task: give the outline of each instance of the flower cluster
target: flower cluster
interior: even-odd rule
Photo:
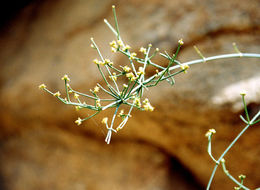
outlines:
[[[56,97],[65,104],[74,106],[78,110],[86,108],[95,112],[86,118],[79,118],[74,122],[78,125],[80,125],[86,120],[94,116],[107,109],[115,109],[112,119],[106,117],[101,121],[106,127],[108,131],[107,136],[105,141],[109,144],[110,142],[112,132],[117,132],[124,127],[131,115],[130,115],[134,107],[142,111],[152,111],[155,109],[147,98],[143,98],[144,92],[150,87],[155,86],[162,81],[166,81],[173,85],[174,81],[174,76],[183,72],[185,73],[189,67],[187,64],[182,64],[176,60],[177,55],[183,43],[182,38],[178,43],[178,48],[176,52],[173,56],[169,56],[166,51],[166,54],[160,53],[160,55],[164,57],[169,61],[168,66],[164,67],[155,63],[151,60],[159,51],[158,47],[151,54],[152,46],[150,43],[147,47],[141,47],[139,50],[141,56],[139,57],[136,52],[131,52],[131,47],[123,42],[120,35],[116,15],[115,16],[116,27],[114,28],[106,19],[104,21],[116,36],[116,40],[111,41],[109,44],[112,52],[115,53],[120,53],[124,55],[128,58],[129,64],[116,66],[110,59],[104,58],[93,38],[91,38],[91,47],[98,52],[99,58],[94,59],[93,62],[97,67],[103,79],[106,86],[98,84],[93,89],[90,89],[90,95],[79,92],[73,89],[72,88],[69,83],[70,79],[67,74],[61,78],[65,83],[66,94],[64,98],[59,91],[54,93],[47,89],[46,85],[43,84],[38,87],[44,90]],[[148,77],[146,75],[147,68],[152,66],[155,67],[155,75]],[[120,78],[127,79],[128,83],[121,86],[117,83]],[[119,125],[114,129],[116,115],[122,119]],[[100,90],[104,92],[112,98],[105,98],[99,97]],[[174,63],[177,67],[175,72],[170,71],[170,68]],[[123,105],[127,106],[129,110],[118,109]],[[82,101],[82,98],[90,99],[92,101]],[[113,9],[115,15],[114,7]]]

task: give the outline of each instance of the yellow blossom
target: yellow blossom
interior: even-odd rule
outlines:
[[[146,50],[147,52],[146,48],[142,47],[141,47],[139,51],[142,53],[146,54]]]
[[[68,75],[65,74],[61,79],[65,81],[68,81],[69,83],[70,79],[68,76]]]
[[[106,124],[107,124],[108,120],[108,118],[106,117],[104,117],[101,122],[101,123]]]
[[[97,86],[95,86],[94,89],[93,93],[94,91],[94,93],[98,93],[100,88]]]
[[[120,111],[118,115],[118,117],[123,117],[124,115],[124,110],[123,109],[121,110]]]
[[[134,81],[136,78],[132,72],[128,73],[127,72],[126,76],[129,80]]]
[[[134,52],[130,54],[130,59],[134,59],[134,56],[135,58],[137,54]]]
[[[211,135],[216,133],[216,130],[214,129],[209,129],[207,133],[204,135],[207,137],[211,136]]]
[[[122,40],[117,40],[117,42],[118,46],[122,47],[123,45],[123,44]]]
[[[75,106],[76,111],[79,111],[81,108],[81,106]]]
[[[139,107],[141,107],[141,102],[139,97],[135,97],[133,101],[133,104]]]
[[[98,65],[100,64],[100,60],[99,62],[98,59],[94,59],[93,62]]]
[[[40,86],[39,84],[39,89],[45,89],[46,87],[46,85],[45,84],[41,84]]]
[[[122,49],[124,51],[126,51],[130,49],[131,47],[129,45],[125,45]]]
[[[129,86],[125,84],[124,85],[123,83],[123,87],[126,88]]]
[[[96,107],[101,107],[100,99],[97,99],[96,102]]]
[[[126,66],[124,66],[123,69],[125,72],[128,72],[132,69],[130,67]]]
[[[59,91],[58,91],[54,93],[53,96],[57,97],[61,97],[59,96],[61,95]]]
[[[185,73],[188,71],[186,70],[190,68],[189,65],[185,64],[181,64],[180,67],[183,71],[184,69],[184,73]]]
[[[76,93],[74,93],[74,98],[77,99],[79,98],[79,95]]]
[[[143,67],[139,67],[138,70],[137,74],[140,75],[144,75],[145,74],[144,69]]]
[[[117,80],[117,76],[113,75],[114,76],[109,76],[110,79],[116,81]]]
[[[107,65],[111,65],[109,66],[113,65],[113,61],[112,63],[109,59],[105,59],[104,61],[104,65],[109,64]]]
[[[183,45],[184,44],[183,39],[181,39],[178,41],[179,45]]]
[[[82,120],[79,116],[78,119],[74,122],[78,125],[81,125],[82,124]]]

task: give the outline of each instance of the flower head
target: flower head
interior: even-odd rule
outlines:
[[[94,91],[94,93],[98,93],[100,88],[97,86],[95,86],[94,89],[93,93]]]
[[[138,70],[137,74],[140,75],[144,75],[145,74],[144,69],[143,67],[139,67]]]
[[[133,104],[139,107],[141,107],[141,102],[139,97],[135,97],[133,101]]]
[[[96,107],[101,107],[100,99],[97,99],[96,102]]]
[[[141,47],[139,51],[142,53],[146,54],[147,50],[146,48],[142,47]]]
[[[130,67],[126,66],[124,66],[123,69],[125,72],[128,72],[132,69]]]
[[[106,124],[107,124],[108,120],[108,118],[106,117],[104,117],[101,122],[101,123]]]
[[[179,45],[183,46],[182,45],[184,44],[183,39],[181,39],[178,41]]]
[[[68,76],[68,75],[65,74],[61,79],[65,81],[68,81],[69,83],[70,79]]]
[[[131,59],[131,60],[135,58],[137,54],[134,52],[132,53],[131,53],[129,58]]]
[[[59,96],[61,95],[59,91],[58,91],[54,93],[53,96],[57,97],[61,97]]]
[[[216,133],[216,130],[214,129],[209,129],[207,133],[204,135],[207,137],[211,136]]]
[[[79,98],[79,95],[76,93],[74,93],[74,98],[77,99]]]
[[[81,125],[82,124],[82,120],[79,116],[78,119],[74,122],[78,125]]]
[[[150,103],[148,99],[147,98],[142,102],[144,103],[143,107],[145,111],[151,111],[151,113],[154,109],[154,108]]]
[[[180,67],[183,71],[184,69],[184,73],[187,73],[187,69],[191,68],[188,66],[190,65],[185,64],[181,64]]]
[[[131,47],[129,45],[125,45],[122,49],[124,51],[126,51],[130,49]]]
[[[41,84],[40,86],[39,84],[39,89],[45,89],[46,87],[46,85],[45,84]]]
[[[131,72],[129,73],[127,73],[126,76],[130,81],[134,81],[136,79],[135,75]]]

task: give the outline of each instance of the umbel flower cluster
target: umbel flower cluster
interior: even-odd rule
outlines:
[[[160,51],[157,47],[152,53],[152,45],[150,44],[146,47],[141,47],[139,51],[142,56],[138,57],[136,52],[131,52],[131,47],[123,42],[120,35],[116,16],[115,7],[113,6],[113,10],[115,22],[115,28],[105,19],[104,21],[116,36],[116,39],[109,43],[112,53],[120,53],[126,56],[130,64],[125,65],[115,66],[111,60],[104,58],[93,38],[91,38],[91,47],[97,51],[99,58],[93,60],[104,81],[105,85],[97,84],[93,89],[90,89],[90,94],[84,94],[73,89],[70,84],[70,78],[66,74],[62,78],[65,84],[66,95],[64,98],[59,91],[55,92],[48,90],[45,84],[41,84],[38,88],[42,89],[56,97],[65,104],[74,106],[78,110],[85,108],[95,111],[92,115],[84,118],[79,118],[74,122],[78,125],[80,125],[86,120],[94,116],[107,109],[115,109],[112,118],[104,117],[101,122],[106,126],[107,130],[106,143],[109,144],[111,139],[112,132],[116,133],[124,127],[131,115],[133,108],[136,108],[142,111],[152,111],[155,109],[151,104],[148,98],[143,97],[144,91],[151,87],[155,86],[162,81],[167,81],[172,85],[175,83],[174,76],[183,72],[186,72],[189,67],[187,64],[181,64],[176,58],[183,43],[182,39],[178,41],[178,47],[176,53],[170,57],[166,51],[165,54],[159,53],[168,60],[168,65],[164,67],[155,63],[151,59]],[[154,75],[147,77],[146,72],[147,68],[151,66],[155,68]],[[99,96],[100,90],[107,94],[110,98],[103,98]],[[114,127],[116,116],[121,118],[120,124]],[[174,64],[178,66],[174,71],[170,71],[170,69]],[[129,108],[126,110],[121,108],[122,104]],[[119,80],[128,82],[119,85]],[[85,101],[81,100],[85,97]]]
[[[116,39],[109,43],[112,53],[119,53],[124,55],[128,60],[128,65],[123,65],[115,66],[112,61],[104,57],[98,47],[93,38],[91,38],[91,47],[98,52],[99,58],[93,60],[93,61],[102,77],[105,85],[97,84],[94,88],[90,90],[90,94],[81,93],[73,89],[70,84],[70,78],[66,74],[62,78],[65,84],[66,95],[62,96],[60,92],[52,92],[47,88],[45,84],[41,84],[38,88],[42,89],[56,97],[65,104],[74,106],[78,110],[85,108],[94,112],[93,114],[84,118],[79,118],[74,122],[78,125],[81,125],[84,121],[93,117],[103,111],[109,109],[114,109],[114,114],[110,117],[103,118],[101,122],[107,129],[107,133],[105,141],[108,145],[110,143],[112,132],[116,133],[124,127],[131,116],[132,108],[136,108],[142,111],[152,111],[155,109],[150,102],[144,95],[144,91],[148,90],[151,87],[158,85],[159,82],[166,81],[171,85],[175,84],[174,77],[181,73],[186,73],[190,66],[189,65],[208,62],[209,61],[220,59],[250,57],[260,58],[260,54],[250,53],[241,53],[238,49],[235,43],[233,43],[234,49],[236,53],[218,55],[210,57],[204,57],[198,48],[194,46],[195,50],[200,57],[200,59],[190,61],[182,63],[176,59],[181,48],[184,43],[182,39],[179,40],[176,52],[172,55],[169,55],[165,50],[165,53],[160,53],[158,48],[153,49],[151,43],[146,47],[141,47],[137,56],[136,52],[131,51],[131,47],[124,42],[120,35],[116,14],[115,6],[112,6],[115,24],[114,28],[105,18],[104,22],[115,35]],[[152,59],[158,53],[168,61],[167,67],[160,65],[153,62]],[[146,72],[148,67],[155,69],[152,75],[147,76]],[[115,121],[118,115],[119,121]],[[105,93],[105,97],[100,96]]]

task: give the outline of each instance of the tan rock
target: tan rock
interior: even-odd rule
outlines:
[[[104,56],[118,65],[125,63],[126,59],[110,52],[108,43],[115,38],[103,22],[104,17],[113,23],[111,8],[113,1],[63,1],[47,1],[32,4],[23,10],[3,33],[0,40],[1,84],[0,104],[1,138],[4,143],[1,149],[1,172],[8,189],[34,189],[42,186],[42,189],[103,189],[109,188],[130,189],[169,189],[175,184],[180,190],[182,185],[169,182],[169,172],[167,164],[170,156],[178,159],[182,165],[190,171],[200,184],[206,185],[214,165],[207,154],[207,139],[203,136],[209,128],[215,128],[217,132],[213,141],[213,154],[219,156],[243,126],[238,116],[242,109],[237,107],[237,90],[232,90],[234,85],[247,82],[249,99],[252,115],[255,109],[259,109],[258,86],[254,79],[259,77],[259,59],[231,59],[191,66],[187,73],[176,77],[176,85],[172,87],[166,83],[150,89],[147,95],[155,109],[153,113],[144,113],[136,110],[125,128],[117,134],[112,136],[112,144],[109,148],[103,144],[105,129],[100,123],[104,115],[110,115],[111,111],[85,122],[82,127],[75,127],[74,122],[78,116],[85,116],[85,112],[77,113],[74,108],[63,105],[53,97],[36,89],[44,82],[51,91],[61,91],[64,97],[62,75],[69,74],[73,88],[86,93],[102,80],[93,61],[98,55],[90,46],[90,38],[94,37]],[[232,44],[235,41],[242,52],[259,52],[259,4],[257,0],[251,2],[234,0],[194,1],[185,0],[169,1],[132,1],[117,1],[117,12],[122,38],[137,52],[141,46],[145,46],[150,43],[164,51],[173,52],[180,38],[185,39],[179,58],[182,62],[199,58],[193,49],[195,43],[205,56],[234,52]],[[260,170],[258,145],[260,129],[256,127],[249,129],[227,156],[226,161],[230,172],[236,176],[242,173],[247,175],[246,183],[251,189],[260,186],[258,176]],[[213,182],[213,189],[231,189],[235,185],[219,170]],[[130,176],[116,178],[121,170],[126,173],[131,172]],[[136,180],[135,174],[140,172],[142,165],[146,171]],[[155,61],[163,65],[167,62],[158,56]],[[119,165],[110,165],[114,158]],[[161,161],[151,158],[154,153]],[[158,178],[152,175],[159,170]],[[192,189],[185,184],[182,189]],[[94,168],[101,166],[101,171]],[[141,157],[136,159],[140,151]],[[138,145],[139,141],[146,143]],[[59,167],[59,160],[63,161]],[[158,150],[164,150],[165,154]]]

